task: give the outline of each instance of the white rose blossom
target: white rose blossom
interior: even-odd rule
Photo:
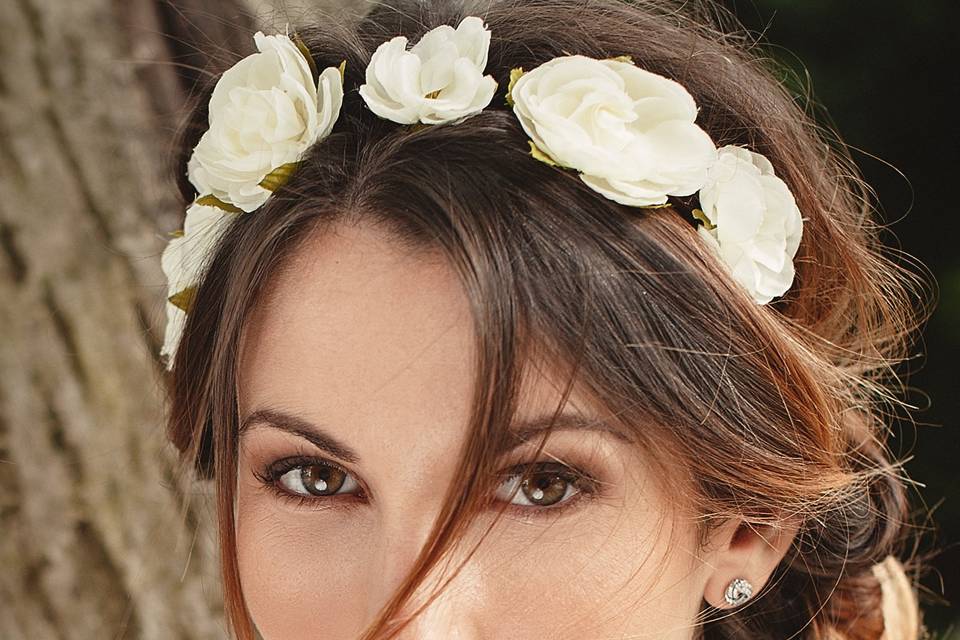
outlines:
[[[498,84],[491,75],[482,75],[487,63],[491,33],[478,16],[467,16],[455,28],[449,25],[441,25],[430,30],[408,51],[406,36],[396,36],[378,46],[366,68],[365,83],[359,87],[359,93],[369,108],[378,116],[402,124],[422,123],[427,124],[456,123],[480,111],[490,103]]]
[[[168,299],[166,303],[167,321],[164,344],[160,354],[167,357],[167,366],[171,367],[173,362],[193,293],[217,244],[237,213],[230,213],[219,207],[194,202],[187,210],[182,233],[169,241],[161,256],[161,266],[168,283]]]
[[[742,147],[730,145],[720,148],[717,161],[708,173],[708,179],[699,196],[702,212],[708,223],[698,227],[698,231],[727,266],[734,279],[747,289],[757,304],[765,304],[786,292],[792,284],[795,273],[793,261],[801,240],[803,219],[794,197],[783,180],[775,175],[773,167],[766,157]]]
[[[343,96],[342,69],[330,66],[319,74],[318,83],[314,84],[311,67],[313,63],[288,36],[281,34],[266,36],[259,30],[254,37],[259,52],[243,58],[222,74],[213,91],[209,105],[209,129],[203,134],[188,163],[188,177],[200,194],[210,194],[247,212],[255,210],[268,199],[273,190],[260,184],[268,174],[287,164],[297,162],[310,146],[329,134],[339,115]]]
[[[632,206],[652,206],[666,203],[668,196],[686,196],[695,193],[704,183],[707,170],[716,159],[716,148],[709,135],[695,123],[698,111],[695,101],[686,89],[677,82],[638,67],[627,56],[600,60],[578,54],[554,58],[529,71],[515,68],[508,99],[523,128],[535,146],[531,152],[539,159],[577,170],[585,183],[598,192],[619,203]]]

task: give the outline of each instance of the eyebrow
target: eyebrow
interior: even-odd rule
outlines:
[[[352,448],[338,439],[320,426],[301,417],[278,409],[262,408],[253,412],[242,421],[239,431],[240,435],[257,428],[272,428],[305,439],[318,448],[348,463],[357,464],[360,460],[359,454]],[[634,441],[619,425],[577,413],[562,413],[554,419],[552,414],[544,414],[518,422],[510,428],[510,449],[516,448],[549,428],[551,421],[553,422],[553,431],[571,431],[607,433],[626,443]]]

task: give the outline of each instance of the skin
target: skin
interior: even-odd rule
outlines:
[[[323,451],[304,438],[266,424],[252,425],[242,433],[237,484],[238,557],[244,594],[254,622],[265,640],[356,638],[403,580],[424,543],[454,475],[456,456],[464,442],[473,382],[472,326],[466,298],[455,275],[441,260],[402,253],[386,236],[367,226],[342,227],[310,239],[273,283],[268,300],[256,310],[244,336],[238,387],[241,419],[265,407],[292,413],[318,426],[354,450],[360,459],[352,463]],[[600,480],[598,497],[548,514],[519,491],[509,511],[445,591],[398,637],[408,639],[481,639],[694,638],[702,602],[724,609],[723,590],[734,577],[746,577],[758,591],[788,548],[794,529],[747,526],[733,519],[718,529],[705,549],[697,548],[691,516],[677,509],[636,446],[606,431],[555,431],[537,462],[557,460],[579,465]],[[304,505],[282,500],[254,475],[275,460],[302,454],[337,463],[349,473],[339,496],[312,497]],[[534,367],[524,382],[520,417],[531,417],[556,408],[561,389],[547,367]],[[591,415],[589,399],[573,393],[563,411]],[[535,451],[536,440],[508,454],[504,470]],[[493,515],[473,522],[464,542],[469,550]],[[436,585],[439,569],[418,593],[417,603]],[[460,550],[451,557],[455,567],[465,555]],[[362,487],[367,497],[356,498],[356,487]]]

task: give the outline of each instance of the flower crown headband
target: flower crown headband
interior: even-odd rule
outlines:
[[[506,98],[527,135],[532,158],[563,169],[575,169],[584,183],[603,196],[624,205],[648,208],[667,206],[668,197],[698,194],[699,208],[693,210],[699,235],[758,304],[765,304],[788,290],[794,279],[794,259],[802,234],[802,218],[792,193],[764,156],[737,145],[716,148],[709,135],[694,123],[699,109],[682,84],[636,66],[629,56],[599,59],[565,54],[528,71],[512,68]],[[296,34],[268,36],[259,31],[253,36],[259,52],[241,59],[221,75],[209,100],[209,127],[194,148],[186,173],[199,195],[187,209],[183,230],[174,231],[160,261],[168,281],[167,326],[161,354],[171,368],[183,327],[206,262],[226,228],[235,217],[258,209],[291,175],[308,148],[330,134],[342,106],[345,62],[319,71],[305,44]],[[468,16],[455,28],[444,24],[430,30],[408,51],[406,36],[397,36],[377,46],[358,92],[372,113],[400,124],[456,124],[487,107],[499,85],[491,75],[484,75],[491,34],[480,17]]]

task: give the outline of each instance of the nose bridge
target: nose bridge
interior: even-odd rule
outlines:
[[[482,576],[476,553],[441,591],[438,596],[406,626],[398,636],[397,640],[422,640],[431,639],[474,640],[480,638],[477,624],[481,618],[482,596]],[[391,524],[384,523],[380,544],[376,545],[378,556],[370,565],[372,573],[369,577],[369,615],[371,619],[395,592],[412,569],[419,553],[425,544],[433,523],[427,516],[411,520],[411,511],[407,511],[406,517],[401,520],[393,519]],[[456,548],[433,567],[406,604],[399,617],[409,615],[425,602],[452,574],[463,559],[463,553],[468,547],[462,541]]]
[[[430,522],[413,525],[408,520],[404,525],[383,526],[379,540],[374,542],[371,552],[375,557],[370,558],[368,582],[369,614],[373,614],[382,607],[398,588],[411,570],[430,533]]]
[[[454,471],[452,458],[402,466],[407,475],[393,484],[382,488],[376,539],[371,541],[377,557],[371,558],[368,597],[370,619],[386,604],[412,569],[419,554],[426,544],[441,509],[441,500],[436,488],[452,477]],[[475,640],[480,638],[478,628],[483,601],[479,553],[473,556],[435,599],[420,612],[396,637],[400,640],[422,640],[431,639]],[[466,553],[472,546],[472,534],[455,543],[453,548],[433,566],[398,615],[402,619],[424,604],[431,594],[443,584],[463,560]]]
[[[419,587],[405,611],[411,613],[439,589],[437,597],[418,614],[398,636],[398,640],[477,640],[481,639],[479,623],[482,618],[483,592],[482,573],[475,556],[465,563],[457,575],[451,581],[450,577],[463,558],[457,555],[457,560],[448,564],[442,560]],[[441,584],[450,581],[441,589]],[[449,565],[448,571],[441,569]]]

